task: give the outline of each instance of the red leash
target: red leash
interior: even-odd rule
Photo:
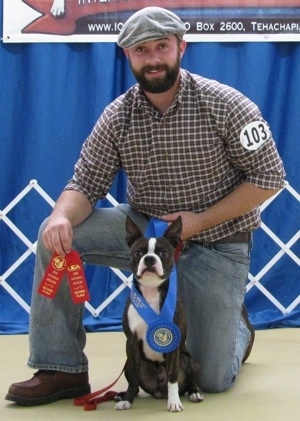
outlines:
[[[124,371],[124,367],[123,370],[115,381],[106,387],[95,392],[88,394],[75,398],[73,402],[75,406],[83,406],[84,410],[94,410],[97,408],[97,404],[113,400],[118,394],[118,392],[112,391],[108,389],[110,389],[115,385],[122,375]]]

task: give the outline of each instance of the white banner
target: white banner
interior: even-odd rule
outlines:
[[[234,41],[300,41],[300,0],[157,0],[152,3],[147,0],[3,0],[4,9],[3,34],[3,42],[115,42],[120,29],[129,16],[136,11],[151,4],[169,9],[178,14],[186,25],[187,30],[186,41],[209,41],[219,42]]]

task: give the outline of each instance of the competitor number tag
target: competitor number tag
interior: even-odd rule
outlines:
[[[70,287],[72,299],[74,303],[81,303],[90,299],[85,277],[82,262],[79,255],[76,251],[72,250],[65,257],[54,254],[47,268],[37,292],[48,298],[53,299],[56,294],[63,277],[66,275],[68,279]]]
[[[240,134],[240,141],[243,147],[248,150],[252,151],[257,149],[265,143],[270,137],[270,131],[266,123],[258,120],[250,123],[245,126],[242,130]]]

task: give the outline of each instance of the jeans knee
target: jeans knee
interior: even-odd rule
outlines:
[[[203,392],[212,393],[220,393],[224,392],[230,388],[233,384],[235,380],[236,376],[225,376],[214,374],[216,375],[212,375],[207,378],[200,378],[200,385],[201,389]]]
[[[42,236],[43,232],[45,229],[48,223],[49,217],[45,218],[47,219],[44,219],[39,228],[38,237],[38,241],[39,243],[42,239]]]

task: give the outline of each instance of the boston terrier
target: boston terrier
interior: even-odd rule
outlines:
[[[183,307],[176,294],[176,276],[172,280],[171,275],[174,264],[174,252],[180,241],[182,222],[180,217],[166,229],[162,237],[146,238],[131,218],[127,216],[126,225],[126,240],[131,250],[131,266],[134,277],[131,294],[127,302],[123,317],[123,324],[124,332],[127,338],[126,345],[127,358],[124,370],[128,385],[128,390],[118,395],[115,409],[121,410],[130,408],[141,387],[147,393],[156,398],[167,399],[167,409],[172,412],[178,412],[184,409],[179,397],[188,392],[190,402],[203,402],[203,397],[198,386],[199,376],[199,365],[191,356],[186,347],[186,325]],[[168,315],[169,320],[159,319],[164,307],[165,309],[164,319]],[[174,310],[172,315],[172,306]],[[171,314],[167,312],[171,310]]]

